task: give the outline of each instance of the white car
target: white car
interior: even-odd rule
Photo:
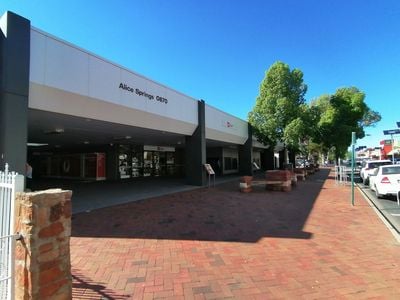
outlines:
[[[371,174],[375,171],[374,169],[379,167],[380,166],[385,165],[389,165],[393,163],[389,160],[370,160],[368,161],[364,161],[362,165],[362,167],[360,171],[360,176],[364,184],[365,185],[369,185],[369,178]]]
[[[375,191],[377,198],[380,198],[384,196],[392,195],[396,195],[400,190],[400,165],[385,165],[379,167],[375,169],[374,173],[370,177],[370,186],[371,190]]]

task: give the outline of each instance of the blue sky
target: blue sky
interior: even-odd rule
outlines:
[[[396,0],[325,0],[274,0],[176,0],[110,1],[72,0],[66,1],[36,0],[1,0],[0,13],[10,10],[31,20],[32,25],[182,92],[243,119],[247,119],[247,115],[254,105],[265,71],[275,62],[279,60],[303,71],[308,90],[306,97],[308,101],[323,94],[333,94],[338,87],[355,86],[366,93],[366,102],[370,108],[381,113],[383,120],[374,127],[365,130],[371,136],[358,141],[358,145],[377,146],[384,137],[382,130],[396,128],[396,121],[400,121],[400,1]]]

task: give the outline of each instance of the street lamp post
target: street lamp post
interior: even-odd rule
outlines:
[[[395,153],[394,148],[394,143],[393,134],[391,134],[391,138],[392,152],[391,150],[392,154],[392,164],[396,163],[395,162],[394,157],[394,151]]]
[[[354,171],[355,161],[354,163],[355,157],[355,150],[356,136],[355,132],[352,132],[352,151],[351,168],[351,205],[354,206]]]

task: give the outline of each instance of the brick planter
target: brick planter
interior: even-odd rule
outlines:
[[[291,171],[287,170],[269,170],[271,171],[266,171],[265,176],[266,182],[266,189],[268,190],[281,191],[291,191],[292,179],[292,175]]]
[[[252,183],[253,177],[251,176],[244,176],[240,178],[239,189],[240,187],[240,192],[248,193],[252,191]]]

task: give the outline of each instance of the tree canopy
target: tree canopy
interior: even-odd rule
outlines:
[[[356,87],[348,87],[340,88],[332,95],[323,95],[307,104],[304,97],[308,86],[303,82],[303,72],[298,69],[291,70],[287,64],[278,61],[267,70],[264,78],[260,85],[260,90],[255,105],[249,115],[249,122],[253,127],[258,140],[269,146],[274,147],[279,142],[283,142],[285,146],[294,152],[304,151],[309,152],[321,151],[326,152],[333,150],[336,158],[344,156],[351,143],[351,132],[355,132],[358,139],[365,136],[364,127],[373,126],[382,119],[378,112],[371,110],[365,102],[365,94]]]
[[[314,107],[319,112],[320,116],[316,125],[317,129],[314,141],[321,144],[326,149],[333,149],[336,158],[343,157],[346,153],[348,148],[351,144],[351,132],[355,132],[357,138],[363,138],[365,135],[364,128],[373,125],[378,122],[381,118],[380,114],[370,109],[365,102],[365,94],[356,87],[346,87],[337,89],[334,95],[325,95],[321,96],[315,101],[311,103],[311,107]]]
[[[306,109],[304,105],[305,101],[304,96],[307,90],[307,86],[303,81],[303,73],[298,69],[290,70],[289,66],[282,62],[276,62],[268,70],[260,86],[260,91],[253,109],[249,114],[249,121],[255,130],[256,137],[262,142],[273,147],[279,141],[283,141],[287,146],[297,145],[307,126],[303,114]]]

